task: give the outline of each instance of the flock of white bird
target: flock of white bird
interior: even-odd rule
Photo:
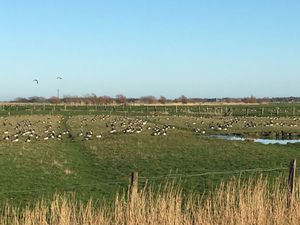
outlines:
[[[152,136],[166,136],[170,130],[179,129],[184,129],[199,134],[203,135],[207,133],[218,132],[229,132],[239,127],[245,130],[258,128],[262,130],[272,128],[277,128],[276,135],[281,136],[291,136],[299,135],[298,126],[300,121],[298,117],[285,118],[273,117],[261,118],[257,117],[215,118],[190,117],[185,123],[175,123],[176,120],[180,121],[180,117],[169,118],[165,117],[129,117],[101,115],[95,116],[77,116],[65,118],[61,116],[42,116],[32,117],[28,116],[27,119],[20,117],[0,117],[0,133],[2,141],[11,142],[24,142],[28,143],[39,140],[45,141],[54,140],[60,141],[65,139],[89,141],[95,139],[100,139],[112,135],[122,135],[146,133]],[[291,133],[288,129],[292,129]]]

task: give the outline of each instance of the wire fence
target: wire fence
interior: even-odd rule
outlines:
[[[130,184],[130,178],[128,175],[128,179],[122,178],[118,178],[123,180],[122,181],[110,182],[100,182],[98,181],[93,184],[77,184],[62,186],[64,187],[58,186],[47,186],[47,188],[36,188],[21,190],[8,190],[0,191],[0,195],[17,194],[25,194],[42,193],[65,192],[72,191],[77,192],[89,190],[90,191],[94,191],[112,187],[112,186],[117,187],[128,187]],[[192,178],[208,176],[213,175],[230,175],[248,173],[267,173],[277,171],[287,171],[290,169],[287,167],[279,167],[275,168],[258,168],[238,170],[224,171],[209,171],[201,173],[190,173],[186,174],[178,173],[170,174],[155,176],[139,176],[139,182],[146,183],[149,181],[162,180],[169,181],[167,180],[173,179]]]
[[[134,113],[139,114],[157,113],[180,114],[187,114],[191,115],[196,114],[214,116],[212,115],[237,116],[300,116],[300,107],[299,103],[287,104],[284,103],[263,105],[258,104],[256,105],[229,105],[217,104],[213,105],[191,104],[143,104],[139,105],[133,104],[86,104],[84,105],[80,104],[76,105],[68,104],[19,104],[7,103],[5,104],[0,104],[0,115],[6,115],[31,114],[40,114],[49,113],[53,114],[60,113],[79,113],[79,114],[88,112],[93,113],[99,112],[107,114],[129,113],[130,114]]]
[[[277,168],[268,168],[270,169],[262,168],[248,169],[242,170],[224,171],[213,171],[200,173],[194,174],[171,174],[162,176],[146,177],[138,177],[141,179],[155,179],[174,178],[181,178],[198,177],[211,175],[234,174],[239,174],[249,172],[265,172],[280,171],[287,170],[289,169],[284,167],[281,167]]]

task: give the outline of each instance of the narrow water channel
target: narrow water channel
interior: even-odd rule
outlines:
[[[256,143],[267,144],[279,144],[283,145],[295,143],[300,143],[300,139],[273,139],[255,138],[246,138],[233,135],[212,135],[208,137],[214,138],[226,140],[233,141],[245,141],[247,140],[252,141]]]

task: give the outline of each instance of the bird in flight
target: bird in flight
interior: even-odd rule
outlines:
[[[62,77],[58,77],[56,78],[62,80]]]
[[[40,82],[36,79],[32,80],[37,83],[38,85],[39,83]]]

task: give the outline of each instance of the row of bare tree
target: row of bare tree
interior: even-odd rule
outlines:
[[[183,95],[178,98],[174,99],[168,99],[161,95],[158,99],[154,96],[145,96],[138,98],[128,98],[124,95],[120,94],[116,95],[115,98],[108,96],[97,96],[94,94],[91,95],[87,95],[83,97],[75,96],[66,96],[61,99],[57,97],[53,96],[53,97],[47,99],[47,98],[35,96],[27,98],[19,97],[21,98],[17,98],[12,102],[25,103],[48,103],[57,104],[61,103],[72,104],[99,104],[103,105],[108,104],[122,104],[131,103],[150,104],[154,104],[179,103],[186,104],[193,101],[192,100]]]
[[[61,103],[72,104],[98,104],[102,105],[111,104],[134,104],[132,103],[141,104],[164,104],[179,103],[183,104],[194,103],[219,102],[230,103],[257,103],[280,102],[300,102],[300,97],[292,97],[270,98],[257,98],[253,96],[242,98],[223,98],[219,99],[215,98],[207,98],[203,99],[199,98],[189,98],[184,95],[174,99],[168,99],[164,96],[156,97],[151,95],[138,98],[127,98],[125,95],[121,94],[116,95],[114,98],[109,96],[96,96],[95,94],[91,94],[83,97],[75,96],[65,96],[62,98],[55,97],[47,98],[35,96],[27,98],[22,97],[18,98],[11,102],[26,103],[48,103],[57,104]]]

